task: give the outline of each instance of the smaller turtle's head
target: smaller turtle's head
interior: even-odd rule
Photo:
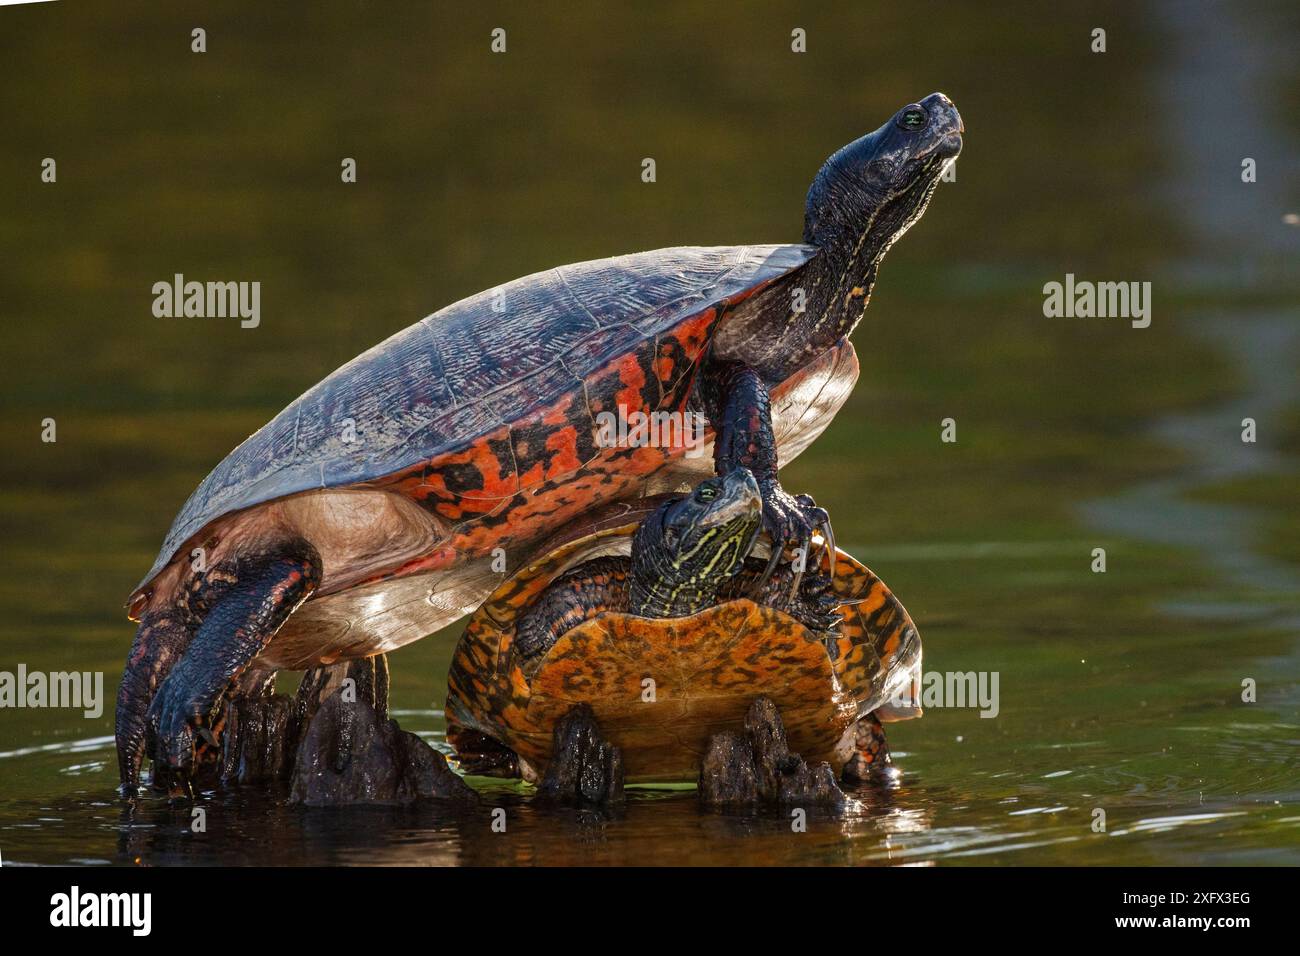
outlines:
[[[878,129],[841,148],[826,161],[810,188],[805,209],[805,242],[827,248],[860,249],[865,243],[873,260],[922,215],[943,173],[961,150],[964,127],[957,109],[946,95],[937,92],[904,107]]]
[[[738,469],[723,477],[710,478],[697,485],[689,495],[661,506],[638,526],[633,543],[631,581],[631,611],[651,617],[683,616],[703,609],[712,602],[722,584],[739,570],[761,530],[762,496],[756,480],[748,470]]]

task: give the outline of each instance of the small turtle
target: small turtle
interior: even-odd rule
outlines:
[[[748,555],[761,526],[761,489],[744,469],[700,483],[690,495],[616,504],[562,534],[502,585],[473,616],[454,653],[448,677],[448,736],[466,772],[540,779],[552,757],[552,730],[571,710],[588,705],[603,735],[620,750],[628,782],[684,781],[697,777],[712,735],[742,729],[751,702],[764,695],[780,710],[792,747],[810,761],[827,761],[853,783],[889,761],[879,721],[916,717],[922,646],[916,628],[900,602],[874,574],[846,553],[823,547],[802,580],[763,579],[765,561]]]
[[[118,691],[115,732],[123,791],[135,790],[146,752],[167,778],[188,779],[200,739],[212,741],[227,699],[252,675],[370,657],[416,640],[471,612],[499,581],[494,563],[502,552],[511,560],[595,506],[688,487],[706,475],[747,467],[761,486],[764,528],[779,543],[804,546],[828,516],[809,498],[783,491],[776,472],[818,436],[847,398],[859,371],[848,337],[862,316],[885,252],[923,214],[944,170],[961,149],[962,122],[952,102],[938,92],[904,108],[880,128],[837,151],[823,164],[806,197],[803,244],[672,248],[565,266],[506,283],[430,315],[336,370],[240,445],[205,478],[178,513],[154,563],[128,601],[129,615],[140,623]],[[709,424],[694,442],[690,422]]]

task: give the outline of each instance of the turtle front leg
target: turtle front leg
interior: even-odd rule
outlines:
[[[762,493],[765,529],[772,538],[774,548],[768,571],[769,575],[780,559],[783,547],[801,548],[804,555],[808,555],[814,531],[822,528],[828,540],[832,540],[828,513],[806,495],[792,496],[782,488],[778,479],[777,445],[771,419],[770,397],[767,385],[755,369],[738,361],[713,364],[706,369],[702,389],[706,409],[715,430],[715,469],[720,476],[744,467],[753,473]]]
[[[196,736],[211,738],[211,725],[219,714],[227,695],[249,663],[262,651],[289,616],[318,587],[322,565],[316,551],[303,541],[274,552],[239,560],[233,584],[222,584],[221,593],[212,603],[187,649],[162,683],[147,712],[147,745],[156,767],[165,777],[186,780],[194,766]]]

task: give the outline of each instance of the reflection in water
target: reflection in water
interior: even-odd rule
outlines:
[[[201,800],[206,830],[194,832],[192,806],[148,797],[126,807],[113,800],[60,803],[42,825],[54,836],[63,831],[116,833],[116,855],[104,861],[156,865],[187,863],[235,864],[262,861],[299,864],[428,865],[484,865],[552,863],[678,864],[684,830],[709,843],[721,863],[840,863],[889,862],[897,844],[905,857],[916,852],[898,841],[929,830],[928,812],[895,806],[890,791],[859,791],[860,810],[843,816],[809,812],[806,832],[794,833],[788,810],[741,814],[699,811],[693,792],[631,790],[626,807],[611,811],[542,809],[516,792],[488,792],[482,805],[471,808],[430,804],[414,808],[306,809],[286,806],[281,799],[258,791],[206,796]],[[494,825],[498,809],[505,811],[505,831]]]

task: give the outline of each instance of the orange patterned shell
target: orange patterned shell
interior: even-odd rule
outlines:
[[[626,553],[632,533],[652,501],[588,523],[580,537],[556,546],[503,583],[473,616],[454,653],[448,679],[448,736],[454,746],[466,729],[485,734],[515,751],[533,774],[540,774],[551,757],[553,724],[575,704],[589,703],[605,737],[622,749],[628,782],[694,780],[710,735],[742,727],[747,706],[759,695],[769,696],[781,711],[792,749],[808,760],[827,760],[837,769],[851,756],[856,719],[874,711],[883,721],[919,716],[921,640],[906,609],[875,574],[844,551],[837,551],[835,590],[844,600],[841,629],[830,653],[826,641],[786,614],[741,598],[683,618],[654,619],[607,611],[567,631],[546,654],[530,681],[512,644],[517,617],[558,575],[598,554]]]

